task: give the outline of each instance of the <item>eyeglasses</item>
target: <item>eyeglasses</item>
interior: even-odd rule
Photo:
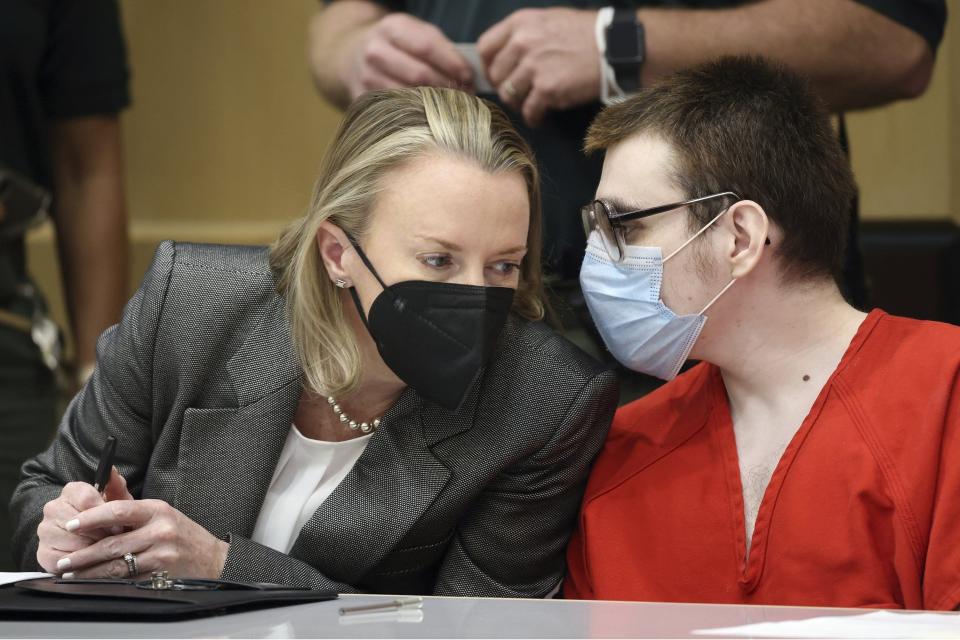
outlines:
[[[594,230],[598,231],[599,235],[608,254],[613,262],[622,262],[625,255],[626,242],[623,223],[629,221],[644,218],[717,198],[732,198],[737,201],[741,199],[737,194],[728,191],[679,202],[625,212],[618,212],[608,203],[602,200],[596,200],[580,208],[585,231],[588,236]]]

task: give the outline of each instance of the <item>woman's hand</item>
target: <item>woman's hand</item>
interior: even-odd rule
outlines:
[[[84,511],[65,524],[65,529],[73,535],[84,536],[93,531],[129,529],[124,532],[104,537],[65,556],[58,565],[68,578],[129,578],[128,566],[123,556],[128,553],[135,553],[138,575],[147,575],[155,571],[168,571],[171,576],[215,579],[219,577],[223,569],[229,545],[215,536],[163,500],[141,500],[108,502]]]
[[[64,486],[59,497],[46,503],[43,509],[43,519],[37,528],[39,542],[37,554],[38,563],[46,571],[53,573],[61,573],[67,569],[58,568],[58,564],[65,556],[87,547],[108,536],[123,531],[119,529],[112,530],[89,528],[82,532],[69,531],[65,525],[81,513],[110,501],[134,499],[127,489],[125,480],[114,467],[102,498],[92,485],[84,482],[73,482]]]

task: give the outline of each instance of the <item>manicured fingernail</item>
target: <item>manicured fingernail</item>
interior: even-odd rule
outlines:
[[[65,528],[68,531],[74,531],[80,527],[79,519],[74,518],[66,523]]]
[[[68,557],[60,559],[57,563],[57,570],[63,571],[71,567],[71,559]]]
[[[74,572],[70,572],[62,574],[61,579],[67,580],[71,580],[75,578],[75,576]]]

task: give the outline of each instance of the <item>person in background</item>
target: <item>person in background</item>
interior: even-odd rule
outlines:
[[[120,317],[121,308],[127,297],[127,221],[124,195],[119,112],[129,104],[127,61],[117,5],[113,0],[55,0],[48,2],[8,0],[0,4],[0,170],[11,172],[54,193],[52,215],[74,349],[74,386],[78,386],[92,372],[97,336]],[[54,369],[58,368],[59,336],[46,316],[45,303],[27,273],[24,236],[5,234],[0,220],[0,439],[0,570],[11,569],[9,499],[19,479],[21,463],[48,445],[57,421],[57,392]]]
[[[657,0],[560,2],[540,0],[336,0],[317,13],[310,26],[309,60],[318,89],[329,101],[342,107],[369,90],[417,84],[472,87],[472,70],[453,44],[476,42],[485,72],[496,91],[495,99],[507,107],[522,135],[531,142],[542,169],[545,223],[545,255],[551,288],[568,304],[559,304],[566,325],[589,324],[576,282],[585,240],[577,219],[577,208],[591,197],[600,175],[600,158],[587,158],[580,152],[584,134],[601,106],[601,98],[636,92],[672,72],[726,54],[760,54],[780,61],[811,78],[815,89],[835,114],[922,95],[931,77],[935,52],[944,32],[945,0]],[[855,305],[866,305],[866,294],[856,238],[857,212],[854,206],[848,231],[850,248],[843,278],[845,292]]]
[[[758,58],[732,57],[679,72],[638,95],[605,110],[589,128],[586,150],[606,153],[596,199],[583,209],[589,239],[580,278],[588,307],[608,348],[625,366],[671,382],[619,410],[603,450],[591,472],[578,529],[569,547],[565,597],[626,600],[953,610],[960,602],[960,327],[891,316],[876,308],[866,315],[844,300],[836,283],[843,261],[847,208],[854,192],[853,177],[824,109],[801,76]],[[676,378],[687,358],[703,361]]]

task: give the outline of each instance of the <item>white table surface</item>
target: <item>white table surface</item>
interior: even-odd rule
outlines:
[[[163,623],[53,622],[0,622],[0,637],[151,638],[157,637],[180,638],[246,638],[255,637],[278,638],[330,637],[367,638],[396,637],[450,638],[497,637],[533,638],[630,637],[705,638],[691,633],[696,629],[727,627],[764,622],[807,619],[812,617],[862,615],[865,610],[759,606],[612,602],[604,601],[527,600],[478,598],[424,598],[422,617],[415,613],[404,614],[413,621],[398,621],[395,614],[340,616],[339,608],[390,600],[390,596],[346,595],[339,600],[184,621]],[[949,617],[948,623],[956,622],[960,638],[960,615],[942,614]]]

